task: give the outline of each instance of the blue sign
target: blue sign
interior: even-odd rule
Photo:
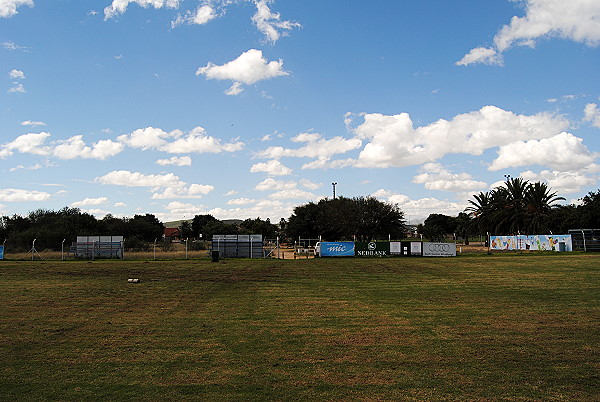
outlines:
[[[320,242],[320,256],[324,257],[343,256],[355,256],[355,247],[354,242]]]
[[[4,246],[0,246],[0,260],[4,259]]]

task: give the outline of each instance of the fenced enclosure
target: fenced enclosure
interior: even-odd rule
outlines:
[[[220,258],[264,258],[263,247],[263,236],[259,234],[255,234],[253,235],[213,235],[211,247],[212,252],[218,252]]]
[[[92,259],[99,258],[113,258],[124,259],[124,254],[123,250],[124,246],[124,236],[77,236],[77,241],[72,244],[69,251],[70,254],[77,258],[88,258]]]

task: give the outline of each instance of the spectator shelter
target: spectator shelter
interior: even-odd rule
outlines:
[[[124,236],[77,236],[77,241],[73,243],[70,248],[70,253],[74,255],[77,258],[89,258],[93,259],[98,258],[114,258],[123,259],[124,255],[123,251],[124,247]]]

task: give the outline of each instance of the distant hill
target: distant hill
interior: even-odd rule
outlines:
[[[169,228],[177,228],[181,226],[182,222],[187,222],[185,221],[192,223],[193,219],[189,219],[187,220],[180,220],[167,222],[163,222],[164,227]],[[228,219],[224,220],[220,220],[224,223],[227,224],[237,225],[241,224],[244,220],[236,219]]]

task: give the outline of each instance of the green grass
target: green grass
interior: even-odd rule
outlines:
[[[600,262],[595,254],[545,254],[464,256],[448,259],[399,258],[395,259],[229,260],[214,264],[206,260],[172,261],[0,261],[0,400],[187,400],[342,400],[442,399],[597,400],[600,381]],[[141,284],[127,284],[127,278],[141,278]]]

